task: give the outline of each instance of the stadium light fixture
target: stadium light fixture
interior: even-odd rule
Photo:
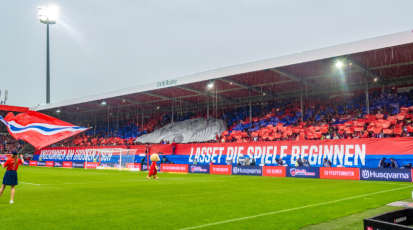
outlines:
[[[57,109],[56,112],[59,113],[62,111],[59,109]]]
[[[101,104],[102,105],[106,105],[106,101],[104,99]]]
[[[213,81],[212,80],[207,84],[208,88],[212,88],[213,86]]]
[[[38,11],[40,22],[47,25],[47,59],[46,78],[46,104],[50,103],[50,70],[49,39],[49,24],[56,24],[57,17],[58,13],[58,8],[55,6],[43,7],[45,6],[38,6]]]
[[[336,67],[341,68],[343,65],[344,64],[340,61],[337,61],[335,65]]]
[[[47,7],[43,6],[39,6],[38,8],[39,18],[42,23],[47,24],[56,24],[57,17],[58,13],[58,9],[57,6],[53,6],[55,5]]]

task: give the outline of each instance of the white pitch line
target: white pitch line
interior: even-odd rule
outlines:
[[[218,222],[202,225],[191,227],[181,229],[179,230],[184,230],[195,229],[209,226],[222,224],[236,221],[254,218],[269,215],[285,212],[295,210],[301,209],[318,206],[328,204],[334,203],[347,200],[363,197],[382,193],[398,190],[406,188],[413,187],[413,186],[407,186],[405,187],[382,191],[368,194],[351,197],[332,201],[325,202],[317,204],[308,205],[294,208],[277,211],[268,213],[260,214],[252,216],[245,217]]]
[[[41,185],[39,184],[29,183],[25,182],[19,182],[21,183],[35,185]]]
[[[34,185],[69,185],[86,184],[92,184],[109,183],[119,183],[130,182],[147,181],[152,181],[156,179],[145,179],[143,180],[136,180],[118,181],[112,181],[94,182],[74,183],[69,183],[51,184],[36,184],[24,182],[20,182],[22,183]],[[160,181],[169,180],[182,180],[199,179],[203,179],[202,178],[197,178],[199,177],[195,178],[166,178],[157,180],[157,181],[162,180]],[[206,178],[212,178],[210,177],[203,177]]]
[[[145,180],[136,180],[120,181],[113,181],[97,182],[92,182],[76,183],[69,183],[53,184],[44,184],[47,185],[66,185],[83,184],[87,184],[104,183],[115,183],[132,182],[143,181],[147,181],[156,180],[154,179],[147,179]],[[162,180],[173,180],[188,179],[192,179],[190,178],[166,178]]]

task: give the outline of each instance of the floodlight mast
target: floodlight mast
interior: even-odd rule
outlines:
[[[39,8],[38,6],[39,16],[40,22],[47,25],[47,57],[46,78],[46,104],[50,103],[50,60],[49,39],[49,24],[56,24],[57,12],[57,8],[56,6],[52,6],[48,7],[40,6]]]

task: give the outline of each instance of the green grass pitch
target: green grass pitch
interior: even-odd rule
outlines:
[[[357,213],[411,197],[413,183],[359,181],[241,176],[235,176],[200,174],[181,174],[159,173],[160,180],[146,180],[146,172],[140,172],[55,168],[21,167],[18,172],[19,184],[16,189],[15,204],[9,204],[11,188],[7,187],[0,199],[1,212],[0,217],[1,223],[7,224],[7,229],[297,229],[310,225]]]

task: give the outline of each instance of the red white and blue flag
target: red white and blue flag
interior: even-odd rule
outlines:
[[[7,126],[8,130],[12,136],[16,139],[21,139],[27,141],[37,149],[39,149],[60,141],[67,138],[82,132],[88,129],[83,127],[75,126],[71,124],[49,116],[38,112],[32,111],[27,112],[18,114],[17,116],[14,116],[13,113],[8,113],[6,117],[4,118],[0,116],[0,120]]]

